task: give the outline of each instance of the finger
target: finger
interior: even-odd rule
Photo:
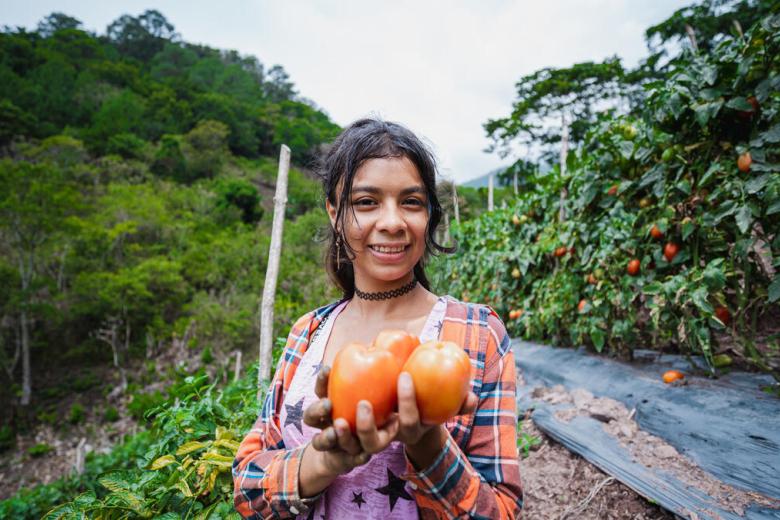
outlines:
[[[303,420],[305,424],[315,428],[323,429],[332,423],[332,419],[331,415],[332,411],[332,402],[326,398],[325,399],[321,399],[313,403],[304,410]]]
[[[473,414],[477,408],[478,402],[478,398],[473,392],[469,392],[462,405],[458,415],[466,415]]]
[[[358,403],[358,408],[356,421],[357,431],[357,436],[363,449],[369,453],[377,453],[383,450],[389,443],[392,439],[390,436],[390,431],[377,429],[371,405],[368,401],[363,400]]]
[[[362,451],[356,455],[348,455],[348,462],[353,468],[357,466],[363,465],[370,461],[372,455],[366,452]]]
[[[339,447],[344,451],[352,455],[358,455],[362,450],[358,440],[351,432],[348,422],[342,418],[338,418],[334,423],[334,428],[336,432]]]
[[[420,421],[419,409],[417,405],[413,381],[409,372],[402,372],[399,376],[397,386],[398,402],[400,426],[402,430],[407,430],[418,427]]]
[[[330,368],[329,366],[322,366],[319,371],[317,377],[315,384],[315,393],[319,398],[323,398],[327,397],[327,393],[328,383]]]
[[[313,437],[311,443],[313,448],[319,451],[329,451],[338,448],[338,441],[336,433],[332,427],[329,427],[324,430]]]

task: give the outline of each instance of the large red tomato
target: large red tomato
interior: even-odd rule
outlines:
[[[366,400],[371,403],[376,424],[380,428],[397,406],[397,380],[400,373],[400,367],[393,353],[386,348],[367,347],[363,344],[352,342],[343,347],[335,357],[328,381],[328,396],[333,404],[332,415],[333,419],[340,418],[346,419],[353,433],[356,431],[356,410],[359,401]]]
[[[672,242],[670,242],[665,245],[663,250],[663,254],[667,262],[672,262],[674,258],[675,258],[679,251],[679,246]]]
[[[429,341],[416,348],[402,369],[410,374],[414,384],[417,403],[422,422],[430,424],[441,424],[458,413],[469,391],[470,383],[471,366],[469,357],[463,349],[452,341]]]
[[[374,347],[391,351],[397,360],[400,367],[402,367],[410,355],[420,344],[419,338],[403,330],[397,329],[382,330],[372,342]]]
[[[628,274],[632,276],[636,276],[640,273],[641,263],[639,259],[633,259],[628,263],[627,270]]]

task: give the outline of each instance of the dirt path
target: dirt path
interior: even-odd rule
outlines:
[[[524,519],[535,520],[591,519],[596,520],[619,519],[650,520],[673,520],[676,516],[650,503],[631,489],[607,475],[581,457],[572,453],[539,431],[530,419],[522,422],[522,432],[540,438],[541,443],[533,447],[527,458],[521,459],[520,465],[524,491]]]

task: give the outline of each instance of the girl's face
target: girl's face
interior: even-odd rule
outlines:
[[[344,236],[355,253],[353,264],[358,287],[399,280],[409,273],[424,254],[426,230],[429,217],[427,192],[416,167],[407,157],[370,159],[364,162],[356,171],[353,182],[350,204],[346,209]],[[336,209],[326,202],[331,222],[335,227]]]

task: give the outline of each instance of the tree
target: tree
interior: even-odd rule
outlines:
[[[177,35],[174,30],[174,26],[157,10],[148,10],[138,17],[133,17],[129,15],[124,15],[110,24],[107,29],[107,37],[119,48],[120,52],[125,53],[139,60],[146,62],[163,49],[166,43],[174,39]]]
[[[291,100],[295,97],[296,93],[294,89],[294,84],[289,80],[289,76],[282,66],[277,64],[270,69],[267,74],[267,79],[264,84],[266,96],[272,101],[277,103],[286,100]]]
[[[489,120],[484,126],[489,137],[494,141],[488,151],[497,151],[504,157],[510,154],[512,145],[516,143],[539,146],[544,155],[553,155],[552,146],[561,140],[561,115],[565,112],[569,125],[569,141],[575,145],[582,142],[588,129],[596,119],[599,112],[607,110],[624,108],[627,92],[626,73],[618,57],[612,57],[600,63],[588,62],[579,63],[567,68],[545,68],[523,77],[516,83],[517,95],[512,112],[508,117]]]
[[[49,37],[59,30],[70,29],[77,29],[82,25],[81,21],[77,19],[60,12],[53,12],[38,23],[37,32],[44,37]]]
[[[67,217],[79,210],[80,194],[68,184],[62,170],[50,164],[35,164],[22,161],[15,162],[5,159],[0,162],[0,236],[18,269],[21,295],[19,309],[19,318],[21,334],[22,376],[22,388],[21,405],[29,405],[32,394],[32,373],[30,348],[33,317],[30,312],[34,302],[33,288],[45,257],[46,248],[70,227]]]

